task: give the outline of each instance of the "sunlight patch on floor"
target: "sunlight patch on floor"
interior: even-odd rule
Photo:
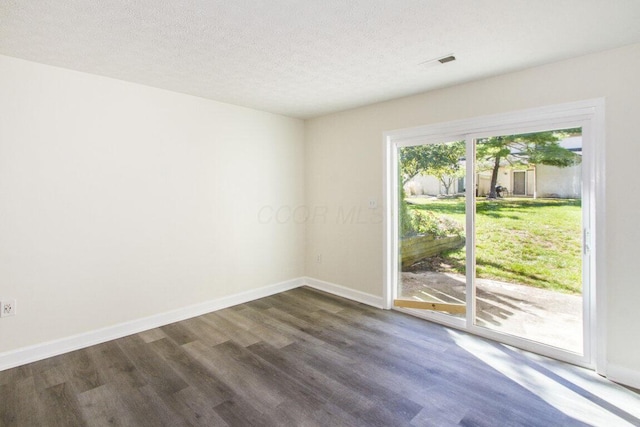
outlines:
[[[599,426],[632,426],[640,424],[640,396],[625,388],[609,381],[588,370],[529,353],[501,344],[483,340],[451,329],[450,334],[456,344],[501,373],[547,402],[547,403],[571,417],[589,424]]]

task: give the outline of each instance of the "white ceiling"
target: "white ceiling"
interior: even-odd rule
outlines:
[[[296,117],[306,118],[577,56],[640,42],[640,0],[0,0],[0,54],[105,76]],[[420,63],[453,53],[458,60],[447,65],[425,66]]]

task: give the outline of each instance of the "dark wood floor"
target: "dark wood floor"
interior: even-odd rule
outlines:
[[[256,426],[282,425],[287,426],[448,426],[540,426],[639,425],[635,415],[607,399],[606,393],[628,399],[638,398],[633,392],[605,382],[592,389],[568,379],[520,352],[473,337],[465,336],[499,352],[499,364],[517,372],[536,372],[558,385],[560,406],[549,401],[548,391],[523,386],[523,378],[516,381],[456,342],[454,331],[396,312],[378,310],[306,288],[298,289],[10,370],[0,372],[0,426],[74,426],[78,425],[175,426],[203,425]],[[578,368],[566,367],[582,381],[594,382]],[[581,417],[558,408],[572,407]],[[605,396],[599,395],[595,390],[604,390]]]

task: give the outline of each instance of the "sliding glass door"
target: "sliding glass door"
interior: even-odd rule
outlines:
[[[398,201],[399,223],[399,273],[396,306],[442,312],[454,317],[465,318],[467,309],[465,272],[466,246],[465,216],[466,210],[464,182],[465,178],[465,140],[434,143],[398,148],[399,194]],[[451,264],[445,268],[445,261]],[[449,255],[445,260],[443,254]]]
[[[564,123],[511,126],[478,132],[474,129],[457,134],[442,132],[390,140],[388,177],[392,203],[389,247],[390,273],[390,304],[393,308],[522,348],[585,366],[593,366],[591,339],[592,292],[590,286],[592,268],[591,255],[592,193],[586,183],[590,182],[590,170],[584,163],[585,121],[568,120]]]
[[[588,277],[584,272],[589,259],[582,246],[584,225],[583,219],[589,212],[582,209],[582,128],[572,128],[523,134],[492,136],[476,140],[475,176],[478,182],[478,195],[475,202],[475,277],[474,283],[475,313],[473,325],[577,354],[583,354],[583,288]]]

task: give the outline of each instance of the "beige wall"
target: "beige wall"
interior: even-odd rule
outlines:
[[[324,206],[329,212],[338,210],[342,207],[355,205],[365,209],[369,197],[383,199],[383,132],[391,130],[600,97],[606,97],[606,190],[607,306],[608,358],[609,366],[633,375],[636,382],[640,380],[640,326],[638,304],[640,300],[640,273],[636,257],[640,236],[640,194],[630,191],[631,174],[640,158],[640,144],[633,140],[640,111],[640,44],[496,77],[309,120],[306,125],[306,151],[305,155],[307,202],[311,206]],[[366,220],[344,224],[334,221],[310,221],[307,226],[307,254],[306,271],[308,276],[379,296],[383,295],[383,225],[379,220]],[[317,254],[322,254],[322,263],[317,263]]]
[[[606,97],[607,212],[608,362],[640,379],[640,327],[637,306],[640,297],[635,245],[640,241],[640,196],[627,189],[640,154],[640,144],[633,143],[634,123],[640,115],[640,44],[624,48],[310,120],[306,122],[142,86],[0,56],[0,297],[18,298],[18,316],[0,320],[0,353],[54,340],[252,289],[305,275],[379,297],[383,296],[382,135],[384,131],[597,97]],[[378,201],[378,209],[368,209],[370,198]],[[295,210],[306,203],[307,210]]]
[[[18,299],[18,316],[0,319],[0,353],[69,336],[300,277],[304,274],[304,224],[259,221],[258,214],[263,206],[295,206],[303,204],[304,125],[302,121],[142,86],[0,56],[0,297]]]

